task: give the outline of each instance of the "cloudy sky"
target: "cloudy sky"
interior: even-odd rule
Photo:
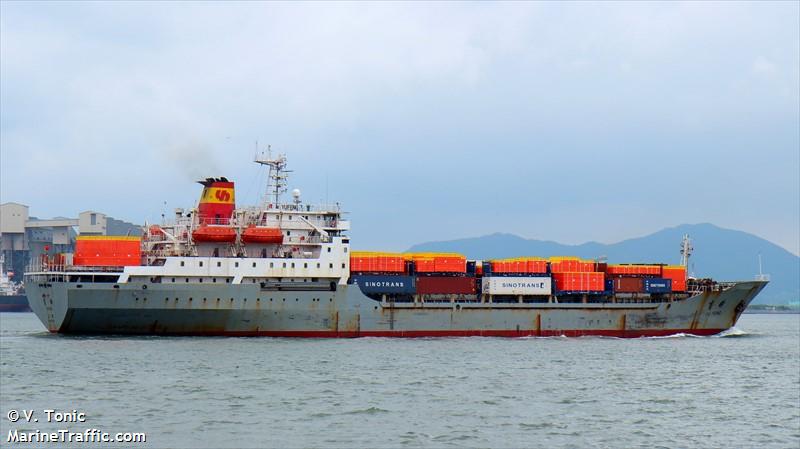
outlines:
[[[753,233],[800,254],[800,12],[797,2],[593,3],[204,3],[54,3],[2,2],[0,9],[0,200],[26,203],[37,217],[71,216],[90,208],[133,222],[156,221],[164,209],[193,206],[200,189],[193,181],[202,176],[225,175],[236,181],[238,203],[256,203],[263,190],[264,174],[251,162],[257,142],[288,154],[293,182],[308,202],[339,200],[350,214],[354,248],[400,250],[419,242],[503,232],[567,243],[612,242],[683,223],[707,222]]]

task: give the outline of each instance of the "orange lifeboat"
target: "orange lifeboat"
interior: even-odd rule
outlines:
[[[273,244],[281,244],[283,241],[283,235],[280,228],[250,226],[244,230],[242,234],[242,240],[246,243]]]
[[[236,232],[234,228],[223,226],[209,226],[203,225],[192,232],[192,237],[195,242],[212,242],[231,243],[236,240]]]

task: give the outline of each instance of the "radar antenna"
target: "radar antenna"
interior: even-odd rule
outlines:
[[[680,265],[688,268],[688,262],[691,255],[694,249],[691,243],[691,239],[690,239],[688,234],[684,234],[683,238],[682,238],[680,254],[681,254],[681,261]]]
[[[267,151],[256,152],[254,162],[269,167],[269,172],[266,192],[264,196],[264,205],[271,199],[277,208],[280,204],[280,194],[287,192],[287,187],[288,173],[291,173],[291,170],[286,170],[287,160],[285,154],[278,154],[274,159],[271,153],[271,145],[268,145]]]

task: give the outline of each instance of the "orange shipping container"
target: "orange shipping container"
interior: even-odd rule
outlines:
[[[684,292],[687,288],[687,276],[686,267],[682,266],[662,266],[661,278],[672,279],[672,291],[677,292]]]
[[[556,291],[594,292],[600,292],[605,290],[604,272],[561,272],[552,274]]]
[[[615,264],[613,265],[608,265],[606,269],[606,273],[613,275],[649,276],[659,276],[661,272],[661,265],[648,265],[626,264]]]
[[[394,273],[403,273],[405,270],[405,265],[402,256],[396,255],[376,253],[356,252],[351,252],[350,265],[351,272],[371,272]]]
[[[418,259],[414,260],[415,271],[420,273],[431,272],[436,272],[435,268],[434,259]]]
[[[596,264],[594,261],[583,260],[575,258],[576,259],[571,259],[551,260],[550,267],[552,273],[564,273],[587,272],[594,272]]]
[[[75,254],[73,260],[74,265],[79,266],[136,266],[141,265],[141,237],[99,236],[79,236],[76,240]]]

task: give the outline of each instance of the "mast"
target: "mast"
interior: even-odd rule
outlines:
[[[764,274],[762,268],[762,256],[760,252],[758,254],[758,258],[759,272],[757,276],[756,274],[756,280],[763,281],[769,281],[770,279],[770,275],[768,274]]]
[[[681,261],[680,265],[688,268],[688,262],[690,257],[693,250],[693,246],[691,244],[691,240],[688,234],[684,234],[683,238],[682,238],[680,254],[681,254]]]
[[[287,186],[288,174],[292,170],[286,170],[287,160],[285,154],[279,154],[273,159],[271,152],[271,145],[268,145],[267,151],[257,152],[253,162],[269,167],[269,172],[266,192],[265,192],[263,204],[266,208],[271,199],[277,208],[280,204],[280,194],[287,192]]]

